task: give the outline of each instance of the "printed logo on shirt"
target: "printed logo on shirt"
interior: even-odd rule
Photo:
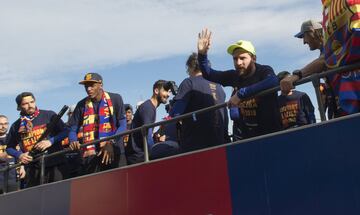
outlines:
[[[242,116],[244,122],[247,126],[254,127],[258,126],[257,113],[257,109],[258,107],[257,100],[254,98],[246,100],[240,102],[239,104],[240,112]]]
[[[290,124],[295,124],[297,120],[297,116],[299,111],[299,105],[297,101],[289,101],[291,102],[287,102],[285,106],[283,106],[280,108],[280,112],[281,114],[283,127],[287,128]]]
[[[216,92],[217,88],[216,84],[212,83],[209,83],[209,88],[210,86],[211,93],[215,101],[219,100],[217,99],[217,95]]]
[[[256,117],[256,110],[258,106],[255,98],[252,98],[252,99],[241,101],[239,106],[241,111],[241,114],[246,117]]]
[[[36,126],[30,131],[26,133],[20,134],[21,136],[22,143],[25,150],[25,152],[27,152],[31,150],[34,145],[45,131],[46,129],[46,124],[43,125],[37,126]]]

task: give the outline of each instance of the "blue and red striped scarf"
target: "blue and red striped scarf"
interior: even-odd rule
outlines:
[[[326,63],[328,68],[333,68],[354,63],[360,61],[360,0],[322,0],[323,6],[324,45],[324,51]],[[360,108],[360,70],[357,70],[334,75],[330,83],[339,98],[339,103],[344,114],[350,114],[359,112]]]
[[[32,120],[37,117],[40,113],[39,109],[36,106],[36,109],[34,113],[30,115],[25,115],[21,114],[20,117],[20,124],[18,132],[22,134],[28,133],[28,132],[32,131],[33,127]]]
[[[116,130],[114,122],[113,117],[112,118],[114,112],[112,102],[108,93],[104,91],[100,102],[99,107],[98,113],[95,113],[93,103],[90,98],[86,100],[85,104],[85,108],[83,118],[83,143],[88,143],[92,141],[97,137],[100,139],[116,134]],[[96,149],[95,144],[87,147],[86,151],[95,151]]]

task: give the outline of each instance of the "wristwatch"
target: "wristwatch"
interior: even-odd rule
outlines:
[[[293,71],[292,75],[294,75],[298,76],[299,80],[301,80],[303,76],[302,75],[302,71],[300,70],[296,70],[294,71]]]

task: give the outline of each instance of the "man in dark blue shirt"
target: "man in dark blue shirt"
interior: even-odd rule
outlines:
[[[163,80],[159,80],[154,83],[153,88],[153,94],[151,98],[147,100],[138,107],[134,115],[132,123],[132,129],[140,127],[146,124],[150,124],[156,122],[156,110],[160,104],[165,104],[169,97],[169,89],[167,88],[168,82]],[[127,160],[128,164],[132,164],[139,163],[144,161],[144,155],[143,140],[141,132],[137,132],[132,135],[130,140],[126,148],[126,152]],[[149,128],[147,132],[147,144],[149,151],[154,144],[153,137],[153,128]]]
[[[14,157],[22,163],[27,164],[26,169],[26,186],[29,187],[37,185],[40,183],[40,167],[37,162],[35,163],[29,163],[33,160],[33,156],[30,153],[34,148],[39,151],[46,151],[50,154],[54,152],[62,150],[61,141],[67,136],[68,132],[63,121],[60,119],[47,139],[38,142],[38,140],[45,131],[48,125],[56,114],[55,112],[47,110],[37,109],[34,95],[30,92],[23,92],[16,97],[16,101],[18,106],[18,110],[20,110],[20,118],[13,123],[6,140],[7,146],[6,150],[8,154]],[[68,169],[66,164],[65,155],[59,155],[45,160],[45,183],[61,180],[68,177]],[[17,146],[20,146],[20,151],[16,150]]]
[[[126,123],[124,105],[121,95],[114,93],[108,92],[103,89],[103,79],[98,73],[89,73],[78,83],[83,85],[88,96],[78,102],[69,123],[70,125],[69,140],[70,144],[70,148],[79,150],[81,143],[88,143],[117,134],[126,130]],[[99,142],[101,144],[86,146],[88,147],[82,149],[82,174],[88,174],[118,167],[121,157],[121,151],[123,147],[122,143],[122,138],[115,140]],[[81,128],[82,130],[82,138],[78,139],[78,133]]]
[[[174,105],[170,113],[172,117],[191,112],[225,102],[225,93],[221,85],[209,81],[203,78],[201,71],[199,67],[196,53],[193,53],[188,59],[186,64],[189,77],[184,80],[180,85],[178,93],[174,99]],[[225,107],[217,110],[196,115],[196,117],[188,118],[182,120],[181,129],[180,149],[184,152],[186,152],[208,147],[224,144],[225,140],[225,135],[227,135],[227,121],[226,123],[227,111]]]
[[[278,85],[278,80],[271,66],[256,64],[256,52],[254,47],[250,41],[241,40],[229,46],[227,51],[233,58],[235,70],[219,71],[212,69],[208,61],[207,54],[210,47],[211,37],[211,33],[208,29],[204,29],[199,35],[198,42],[198,62],[204,78],[210,81],[218,83],[224,86],[230,86],[238,89],[235,95],[233,95],[229,101],[229,106],[237,106],[240,110],[240,114],[245,125],[243,129],[244,137],[246,138],[265,134],[277,131],[281,129],[280,115],[277,100],[277,94],[273,93],[262,96],[251,97],[264,90]]]
[[[309,97],[306,93],[294,90],[290,90],[287,94],[282,93],[278,96],[278,100],[280,108],[281,117],[282,121],[283,129],[287,129],[317,122],[315,121],[314,107]],[[282,71],[277,75],[280,81],[290,75],[290,73],[286,71]]]

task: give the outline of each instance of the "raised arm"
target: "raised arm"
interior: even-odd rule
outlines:
[[[212,32],[206,28],[205,27],[198,35],[198,41],[197,45],[198,49],[198,54],[207,55],[207,53],[210,47],[211,43],[211,38]]]
[[[198,48],[198,64],[204,78],[208,80],[213,82],[218,83],[224,86],[232,86],[235,77],[233,76],[235,75],[234,70],[224,71],[219,71],[212,69],[209,61],[207,57],[207,53],[210,48],[211,42],[211,37],[212,33],[208,29],[204,29],[199,33],[198,38],[197,46]]]

